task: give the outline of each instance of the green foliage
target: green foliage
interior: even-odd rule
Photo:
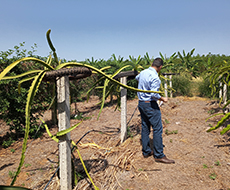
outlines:
[[[191,81],[187,75],[176,75],[172,77],[172,85],[173,89],[177,92],[174,92],[174,96],[192,96],[191,91]]]
[[[30,81],[23,84],[20,89],[20,94],[19,94],[17,86],[19,82],[19,78],[14,78],[11,80],[0,80],[0,119],[3,119],[10,128],[10,131],[16,133],[16,138],[21,137],[24,133],[25,127],[24,129],[25,123],[25,110],[27,91],[30,85]],[[20,43],[20,46],[15,46],[13,50],[9,49],[8,51],[2,52],[0,54],[0,72],[8,66],[15,61],[24,57],[28,54],[28,55],[32,56],[35,51],[36,45],[32,46],[32,51],[28,51],[23,49],[24,43]],[[45,102],[50,100],[46,96],[48,93],[44,91],[42,87],[40,91],[42,95],[37,98],[33,107],[32,105],[31,113],[33,113],[31,116],[31,127],[30,136],[33,138],[37,130],[38,126],[37,120],[38,116],[42,114],[42,112],[46,106],[40,103],[41,101]],[[22,62],[22,64],[15,66],[11,71],[9,76],[11,77],[16,76],[20,74],[25,71],[29,68],[33,68],[32,62],[26,64],[26,62]]]
[[[171,123],[166,119],[165,118],[165,123],[167,124]]]
[[[217,176],[215,173],[216,172],[212,173],[209,175],[209,177],[210,179],[215,180]]]
[[[168,131],[170,130],[166,129],[165,134],[167,135],[174,134],[178,134],[178,130]]]
[[[130,126],[128,126],[127,129],[127,138],[133,138],[133,136],[132,132],[130,128]]]
[[[220,164],[221,166],[220,161],[216,161],[215,164],[216,166],[220,166]]]
[[[4,140],[2,144],[3,148],[7,148],[16,141],[13,139],[12,140],[12,136],[11,138],[10,136],[8,140]]]
[[[10,170],[8,174],[9,176],[9,177],[13,179],[15,177],[16,173],[17,172],[11,171]]]
[[[15,151],[15,149],[11,149],[11,152],[14,153]]]
[[[208,78],[207,78],[203,79],[204,80],[198,82],[198,92],[200,97],[206,97],[210,98],[212,97],[211,93],[212,91],[210,87],[210,82]]]

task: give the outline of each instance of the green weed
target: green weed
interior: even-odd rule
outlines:
[[[209,178],[213,180],[216,180],[214,179],[218,176],[214,173],[213,173],[209,175]]]
[[[11,171],[10,170],[8,174],[9,176],[9,177],[13,179],[15,177],[16,173],[17,172]]]
[[[216,166],[220,166],[221,165],[219,161],[216,161],[215,164]]]
[[[5,141],[4,140],[2,144],[3,148],[7,148],[16,141],[14,140],[10,137],[9,136],[9,140]]]
[[[23,165],[27,168],[29,166],[31,166],[31,164],[25,164]]]
[[[130,129],[130,126],[128,126],[127,129],[127,138],[130,138],[128,137],[133,138],[133,135]]]
[[[178,134],[178,130],[168,131],[170,130],[166,129],[165,134],[167,135],[174,134]]]
[[[14,153],[15,151],[15,149],[11,149],[11,152]]]
[[[170,123],[166,118],[165,120],[166,124],[169,124]]]

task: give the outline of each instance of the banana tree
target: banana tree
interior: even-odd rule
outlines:
[[[198,75],[199,67],[198,67],[200,62],[202,61],[200,60],[192,59],[192,56],[195,50],[195,48],[191,50],[191,51],[186,54],[184,50],[183,51],[183,56],[179,51],[178,54],[179,57],[181,62],[177,65],[177,69],[182,72],[185,72],[190,74],[194,77],[197,77]]]

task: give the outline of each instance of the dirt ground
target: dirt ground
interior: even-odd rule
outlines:
[[[138,99],[127,101],[127,120],[129,128],[128,134],[129,138],[124,143],[120,144],[120,111],[114,111],[116,105],[107,105],[103,110],[99,120],[96,119],[99,112],[99,108],[96,104],[100,101],[95,97],[91,97],[89,103],[83,102],[77,104],[78,110],[84,114],[85,119],[71,134],[71,139],[76,142],[87,132],[93,129],[102,132],[90,132],[83,138],[78,146],[79,150],[91,177],[97,187],[101,190],[111,190],[115,189],[124,190],[181,190],[186,189],[197,190],[226,190],[230,189],[230,182],[229,178],[230,170],[230,142],[229,134],[222,136],[219,133],[221,129],[208,133],[206,131],[210,126],[217,123],[218,118],[214,118],[205,123],[205,119],[209,117],[211,112],[218,111],[218,106],[215,101],[208,100],[195,97],[191,98],[182,97],[170,98],[168,103],[161,106],[162,118],[164,129],[163,135],[164,151],[168,158],[175,160],[175,164],[170,165],[158,163],[154,161],[153,157],[143,159],[140,142],[141,120],[137,107]],[[42,137],[37,139],[28,141],[26,156],[24,165],[19,175],[15,184],[17,186],[22,186],[33,189],[44,189],[51,177],[54,173],[58,166],[58,144],[55,142],[45,133]],[[0,148],[0,184],[5,185],[9,185],[12,179],[10,177],[13,172],[17,169],[21,155],[22,139],[8,148]],[[77,152],[74,150],[75,164],[75,169],[79,178],[78,185],[72,188],[82,190],[94,189],[86,175],[79,159]],[[56,174],[46,189],[59,189],[59,182],[58,177]],[[2,122],[0,125],[0,138],[2,138],[7,131],[7,127]],[[57,127],[50,126],[52,135],[57,132]],[[47,121],[50,120],[50,111],[43,116]],[[78,123],[80,121],[72,118],[71,125]],[[152,140],[152,133],[150,137]]]

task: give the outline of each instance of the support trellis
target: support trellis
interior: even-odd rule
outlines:
[[[69,79],[77,79],[84,78],[90,76],[92,72],[88,69],[84,67],[78,67],[74,68],[69,68],[71,69],[64,68],[57,71],[53,71],[47,72],[44,78],[44,80],[52,80],[56,79],[57,90],[58,118],[58,123],[59,131],[61,131],[70,128],[70,105],[69,94],[70,96],[69,89]],[[71,156],[71,152],[70,133],[67,133],[67,134],[60,137],[59,140],[59,152],[60,174],[60,190],[71,190],[72,188],[72,175]]]
[[[47,72],[44,78],[45,81],[52,80],[56,80],[57,89],[58,117],[58,126],[60,131],[70,128],[70,105],[69,94],[70,96],[69,89],[69,79],[78,79],[87,77],[91,75],[91,70],[87,68],[83,67],[77,67],[75,68],[64,68],[57,71],[51,71]],[[60,190],[68,190],[72,189],[72,177],[71,154],[71,144],[70,133],[68,133],[59,138],[59,151],[60,173]],[[127,89],[121,87],[121,142],[124,142],[127,137],[127,107]],[[121,83],[126,84],[128,79],[129,80],[133,78],[139,73],[136,71],[129,71],[125,72],[122,72],[115,76],[114,79],[120,78]]]

